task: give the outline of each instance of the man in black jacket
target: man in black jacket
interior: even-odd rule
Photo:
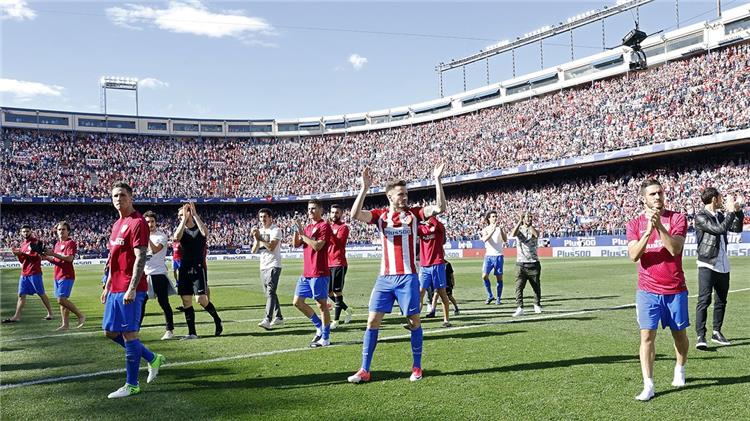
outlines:
[[[730,343],[721,332],[729,287],[730,269],[727,251],[727,232],[741,232],[744,215],[739,202],[730,198],[726,215],[722,213],[724,206],[723,200],[716,188],[708,187],[701,193],[701,199],[705,206],[695,215],[696,243],[697,241],[699,293],[696,309],[696,329],[697,337],[696,348],[700,350],[708,349],[706,338],[706,325],[707,309],[711,302],[712,291],[716,290],[716,296],[714,308],[712,341],[722,345],[729,345]]]

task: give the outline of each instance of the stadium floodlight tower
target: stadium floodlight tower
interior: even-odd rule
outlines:
[[[111,89],[118,90],[135,91],[135,103],[136,117],[139,116],[138,87],[138,79],[129,77],[102,76],[100,79],[101,97],[101,104],[102,110],[106,119],[107,113],[107,90]]]

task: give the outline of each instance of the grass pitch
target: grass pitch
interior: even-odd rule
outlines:
[[[301,261],[285,261],[279,293],[287,326],[268,332],[256,326],[263,314],[264,300],[259,279],[257,262],[214,262],[208,267],[212,299],[225,323],[224,335],[214,338],[210,315],[197,309],[199,341],[160,341],[164,319],[155,300],[149,302],[140,338],[151,350],[164,354],[168,361],[154,384],[145,384],[145,371],[140,374],[142,394],[125,399],[108,400],[106,396],[124,383],[124,350],[101,335],[102,306],[99,302],[101,267],[77,267],[77,280],[71,298],[89,318],[84,329],[58,333],[59,314],[54,321],[41,321],[44,312],[38,299],[30,296],[22,322],[0,327],[0,414],[2,419],[306,419],[310,418],[349,419],[704,419],[719,412],[727,419],[750,419],[750,259],[732,258],[732,279],[724,331],[733,345],[696,352],[692,325],[686,388],[670,387],[674,355],[668,330],[658,332],[655,374],[657,397],[645,404],[632,399],[641,390],[637,326],[633,307],[636,266],[625,259],[599,259],[543,260],[542,282],[544,314],[514,318],[514,262],[506,262],[506,280],[502,306],[485,305],[480,260],[455,260],[457,298],[463,314],[451,317],[454,328],[440,328],[441,318],[423,320],[425,335],[422,382],[409,383],[411,356],[408,333],[400,326],[404,318],[396,314],[386,316],[372,366],[372,383],[359,385],[346,384],[346,377],[359,369],[369,294],[380,263],[374,260],[351,260],[344,296],[356,314],[352,323],[333,331],[331,348],[308,349],[314,328],[291,304],[295,282],[301,271]],[[2,270],[0,308],[3,318],[13,314],[19,270]],[[694,259],[685,259],[693,322],[697,276]],[[186,334],[183,314],[175,312],[176,335]],[[45,285],[51,293],[51,270],[45,269]],[[527,286],[526,310],[531,310],[531,288]],[[179,305],[178,297],[171,297],[173,306]]]

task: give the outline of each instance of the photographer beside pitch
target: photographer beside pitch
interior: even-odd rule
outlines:
[[[676,353],[676,364],[674,368],[673,386],[680,387],[685,385],[685,368],[689,346],[686,329],[689,325],[687,290],[682,264],[682,254],[687,228],[687,221],[685,215],[664,208],[664,192],[660,183],[654,179],[648,179],[641,183],[640,190],[641,200],[644,206],[644,212],[627,223],[626,234],[628,245],[628,253],[633,262],[638,262],[638,286],[636,294],[636,314],[640,329],[640,361],[644,385],[643,391],[634,398],[641,401],[650,400],[654,395],[653,369],[655,357],[655,338],[660,320],[663,328],[670,327]]]
[[[708,187],[701,193],[701,199],[705,207],[696,213],[694,223],[696,232],[698,276],[699,289],[696,310],[696,329],[697,337],[696,348],[700,350],[707,350],[706,335],[706,323],[707,309],[711,302],[712,291],[716,290],[716,298],[714,306],[712,341],[721,345],[731,345],[721,332],[725,313],[730,279],[730,267],[727,252],[727,232],[741,232],[744,215],[740,201],[730,197],[727,201],[731,202],[731,212],[728,208],[725,216],[721,211],[725,209],[723,200],[716,188]]]
[[[47,311],[47,315],[43,318],[46,320],[53,320],[52,311],[48,297],[45,292],[42,275],[41,262],[41,256],[44,252],[44,246],[33,235],[31,226],[27,225],[23,225],[20,232],[24,241],[18,249],[12,249],[12,252],[16,257],[22,266],[18,289],[18,299],[15,313],[12,317],[4,319],[3,324],[20,322],[27,295],[31,295],[38,294]]]

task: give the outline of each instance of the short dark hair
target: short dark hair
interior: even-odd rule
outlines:
[[[397,187],[406,187],[407,184],[405,180],[393,180],[386,185],[386,193],[390,192],[393,189]]]
[[[20,230],[27,229],[32,230],[32,227],[30,225],[26,224],[25,224],[20,227]]]
[[[720,195],[720,194],[716,188],[712,187],[706,187],[701,194],[701,199],[703,203],[703,204],[707,205],[711,203],[712,203],[713,198],[721,196]]]
[[[494,214],[497,216],[498,214],[496,210],[490,210],[485,214],[484,219],[485,223],[488,223],[491,215]]]
[[[318,207],[322,208],[322,203],[320,200],[316,199],[311,199],[306,202],[309,204],[313,204],[317,206]]]
[[[144,218],[153,218],[154,220],[158,219],[156,218],[156,214],[154,211],[150,210],[147,210],[143,215]]]
[[[650,178],[643,181],[640,186],[640,194],[643,195],[645,191],[645,189],[653,185],[657,185],[661,187],[661,183],[657,180],[653,178]]]
[[[343,209],[343,208],[340,204],[336,203],[335,203],[330,206],[331,210],[336,209]]]
[[[67,221],[63,220],[58,222],[55,227],[62,225],[66,227],[69,232],[71,231],[71,227],[69,223]]]
[[[118,181],[113,185],[112,189],[119,188],[121,188],[127,191],[130,196],[132,196],[133,190],[131,186],[125,182],[123,181]]]
[[[267,215],[271,218],[273,218],[273,214],[271,210],[268,208],[262,208],[258,211],[258,215],[262,214],[266,214]]]

